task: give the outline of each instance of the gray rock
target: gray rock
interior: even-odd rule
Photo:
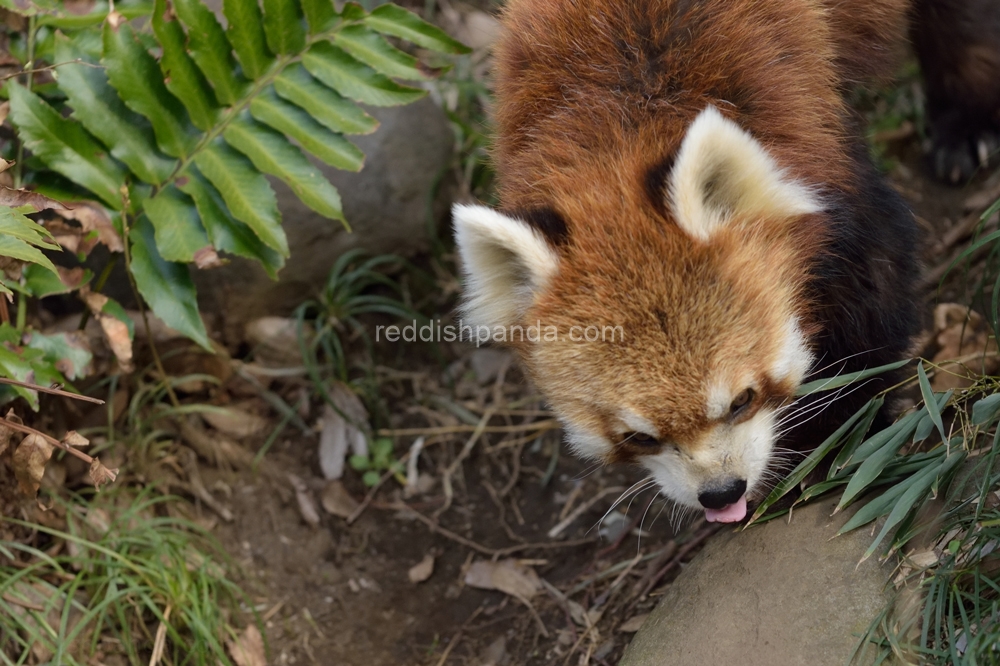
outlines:
[[[715,537],[668,589],[661,602],[639,630],[619,665],[624,666],[691,666],[729,664],[745,666],[843,666],[872,620],[884,609],[890,595],[884,589],[891,575],[891,564],[880,566],[875,556],[856,566],[873,539],[867,528],[830,539],[849,516],[841,514],[830,518],[835,500],[796,509],[791,524],[781,518],[743,532],[726,532]]]
[[[320,168],[340,192],[345,214],[354,232],[346,234],[340,222],[324,218],[303,205],[285,184],[273,181],[292,253],[276,284],[255,263],[236,258],[227,267],[206,271],[194,271],[203,310],[225,312],[228,318],[224,325],[227,334],[241,332],[243,323],[266,314],[287,314],[303,300],[316,296],[337,256],[356,246],[375,254],[390,252],[408,256],[429,247],[428,225],[446,215],[447,193],[434,199],[435,186],[452,159],[453,136],[447,117],[429,98],[405,107],[367,110],[382,124],[371,136],[350,137],[366,155],[365,167],[359,173],[344,172],[322,164]]]

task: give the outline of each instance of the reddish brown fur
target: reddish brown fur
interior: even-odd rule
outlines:
[[[807,185],[850,191],[853,186],[846,108],[840,93],[850,80],[882,74],[904,23],[905,2],[848,2],[729,0],[511,0],[504,14],[505,32],[497,58],[496,156],[502,205],[507,210],[552,209],[565,220],[570,241],[561,250],[559,277],[525,318],[566,329],[578,323],[624,327],[626,344],[521,347],[529,366],[558,409],[615,441],[623,429],[614,412],[625,395],[640,414],[653,415],[662,439],[695,448],[707,425],[702,397],[684,393],[708,382],[705,359],[728,358],[733,372],[753,371],[769,402],[785,400],[796,387],[769,384],[762,359],[773,358],[788,312],[810,319],[801,290],[809,260],[819,251],[825,222],[818,217],[755,224],[735,222],[702,245],[671,223],[664,182],[649,189],[649,178],[674,157],[692,120],[711,104],[762,143],[782,168]],[[624,444],[611,455],[615,459],[631,458],[641,453]]]

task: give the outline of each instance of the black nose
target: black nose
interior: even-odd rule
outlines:
[[[711,485],[698,495],[699,502],[707,509],[719,510],[738,501],[746,491],[747,485],[745,480],[739,479],[730,479]]]

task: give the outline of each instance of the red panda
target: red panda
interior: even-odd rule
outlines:
[[[780,448],[813,449],[842,420],[894,380],[882,377],[829,404],[798,403],[789,411],[796,389],[806,379],[882,365],[905,357],[916,329],[916,228],[910,211],[873,166],[844,93],[856,82],[886,75],[906,31],[908,2],[899,0],[509,0],[503,13],[504,33],[496,55],[495,155],[501,209],[459,204],[454,209],[455,234],[465,276],[464,320],[478,327],[553,326],[559,335],[511,342],[564,425],[570,445],[585,458],[642,463],[659,484],[662,494],[682,505],[704,509],[707,519],[732,523],[744,519],[749,501],[760,497]],[[614,341],[571,335],[590,326],[622,330]]]

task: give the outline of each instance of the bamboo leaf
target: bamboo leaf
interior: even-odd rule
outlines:
[[[875,451],[879,449],[888,441],[902,431],[906,430],[913,432],[922,416],[926,414],[926,407],[922,408],[904,416],[888,427],[873,435],[862,443],[848,459],[845,464],[860,464],[865,460]]]
[[[327,42],[319,42],[311,47],[303,56],[303,64],[312,75],[345,97],[376,106],[392,106],[410,103],[426,95],[426,91],[414,88],[402,86],[360,62],[341,49]]]
[[[192,261],[196,252],[210,245],[209,240],[201,223],[193,202],[172,185],[157,193],[154,197],[144,200],[144,210],[155,230],[155,240],[159,254],[166,261],[186,263]]]
[[[859,425],[853,431],[838,453],[831,465],[827,478],[830,481],[843,467],[864,440],[874,420],[884,404],[884,397],[878,397],[871,401],[868,411]]]
[[[907,427],[900,428],[894,437],[864,460],[851,478],[835,511],[842,509],[855,497],[870,486],[894,457],[901,447],[909,438],[916,426],[915,413],[906,417],[910,419]]]
[[[947,435],[945,434],[940,409],[923,366],[923,360],[917,366],[918,381],[920,386],[922,396],[928,411],[929,416],[940,433],[943,441],[947,439]]]
[[[315,34],[329,31],[339,19],[337,12],[330,0],[302,0],[301,5],[309,26],[309,34]]]
[[[73,117],[80,121],[85,128],[110,148],[111,155],[124,163],[143,181],[157,185],[170,176],[176,162],[159,153],[151,127],[146,119],[128,109],[108,82],[104,69],[96,65],[84,52],[62,35],[57,35],[55,41],[55,57],[58,62],[71,63],[79,60],[89,64],[64,64],[58,70],[59,88],[66,93],[69,104],[73,109]]]
[[[264,18],[263,22],[267,43],[272,52],[278,54],[297,54],[305,48],[305,30],[301,8],[296,0],[263,0],[264,12]]]
[[[131,270],[138,290],[153,311],[165,324],[189,337],[207,350],[213,350],[198,310],[195,290],[187,265],[166,261],[157,251],[152,224],[145,216],[140,216],[129,234],[131,245]]]
[[[201,174],[194,166],[190,166],[178,182],[178,188],[193,199],[207,234],[213,245],[218,250],[258,261],[272,279],[277,279],[277,271],[283,267],[284,259],[278,252],[266,246],[248,226],[230,215],[220,194]]]
[[[186,108],[193,124],[202,131],[207,131],[213,127],[218,116],[216,99],[204,76],[186,51],[186,36],[179,22],[173,12],[168,10],[167,0],[155,0],[155,6],[152,18],[152,26],[162,48],[162,56],[159,64],[164,77],[166,87]]]
[[[110,82],[130,109],[144,116],[150,121],[160,149],[172,157],[186,157],[194,143],[194,136],[190,129],[184,107],[166,88],[156,61],[137,40],[131,27],[124,23],[115,28],[107,21],[103,34],[104,48],[102,60]]]
[[[902,367],[908,364],[911,360],[907,359],[874,368],[817,380],[803,384],[799,388],[796,393],[797,396],[807,395],[813,393],[832,390],[859,381]]]
[[[386,76],[408,80],[431,80],[434,72],[425,68],[417,59],[392,46],[380,35],[364,25],[349,25],[336,32],[334,36],[334,43],[359,61],[371,67]]]
[[[256,0],[223,0],[223,11],[228,23],[226,33],[245,74],[252,79],[257,79],[265,73],[273,61],[273,57],[268,49],[263,28],[263,18]]]
[[[28,148],[51,168],[67,178],[91,191],[100,198],[110,207],[118,211],[122,205],[120,187],[125,183],[126,172],[107,156],[103,147],[87,133],[79,123],[63,118],[46,102],[11,79],[6,86],[10,102],[10,118],[19,130],[20,136]]]
[[[384,4],[374,9],[364,20],[367,25],[378,32],[401,38],[424,48],[446,53],[460,54],[469,53],[471,49],[450,37],[442,30],[424,21],[414,13],[393,4]]]
[[[925,499],[931,486],[936,481],[948,475],[966,456],[965,451],[955,451],[939,466],[930,465],[929,469],[915,475],[907,486],[906,491],[902,494],[889,514],[882,528],[871,545],[862,557],[862,562],[872,555],[889,531],[901,522],[915,505]]]
[[[281,72],[274,80],[274,87],[278,95],[304,109],[315,119],[333,131],[348,134],[369,134],[378,127],[379,122],[355,104],[319,82],[308,73],[302,65],[296,64]]]
[[[767,497],[757,508],[749,522],[753,523],[772,505],[791,490],[799,485],[808,475],[842,439],[856,423],[872,409],[871,401],[854,414],[801,462],[788,476],[778,483]]]
[[[349,171],[358,171],[363,167],[364,153],[341,135],[332,132],[312,119],[310,115],[300,108],[283,100],[270,89],[259,94],[250,104],[250,112],[255,118],[294,139],[306,150],[332,166]]]
[[[173,7],[180,19],[188,28],[188,50],[192,58],[214,89],[216,98],[222,105],[233,105],[241,96],[247,81],[237,74],[237,63],[232,54],[232,48],[221,26],[213,13],[200,0],[173,0]]]
[[[1000,412],[1000,392],[997,392],[980,399],[973,404],[972,411],[972,421],[974,425],[983,426],[988,424],[995,420]]]
[[[255,169],[245,157],[219,140],[208,145],[194,157],[198,169],[220,194],[234,217],[248,225],[265,244],[287,258],[289,253],[287,239],[281,227],[276,198],[265,177]]]
[[[837,532],[838,536],[846,533],[871,522],[890,512],[898,499],[906,490],[913,479],[911,478],[891,486],[879,495],[866,502]]]
[[[338,192],[325,178],[316,166],[309,162],[299,149],[290,144],[284,136],[249,118],[243,116],[232,121],[225,131],[224,137],[228,143],[248,157],[259,170],[277,177],[286,183],[304,203],[317,212],[332,219],[344,220]]]

